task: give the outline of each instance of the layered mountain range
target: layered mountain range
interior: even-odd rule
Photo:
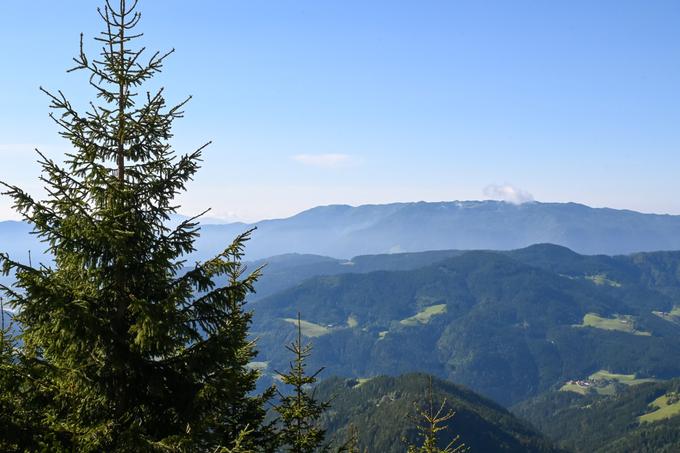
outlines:
[[[680,249],[680,216],[645,214],[632,211],[590,207],[573,203],[548,203],[532,202],[518,205],[499,201],[455,201],[451,202],[421,202],[358,206],[336,205],[316,207],[285,219],[265,220],[256,223],[204,224],[197,244],[197,251],[190,259],[202,260],[221,250],[235,235],[252,228],[257,228],[247,250],[248,260],[289,253],[315,254],[343,258],[361,255],[453,249],[467,250],[476,249],[505,250],[521,248],[537,243],[551,243],[562,245],[580,253],[624,254],[633,252]],[[25,261],[30,249],[35,259],[42,259],[45,246],[28,234],[30,227],[19,222],[0,222],[0,249]]]
[[[413,428],[399,422],[422,394],[424,375],[389,377],[414,372],[435,375],[435,390],[459,412],[459,432],[481,451],[491,445],[503,445],[506,451],[555,451],[550,442],[501,407],[512,407],[515,413],[529,420],[560,447],[578,451],[673,451],[680,443],[676,435],[680,409],[680,252],[660,250],[680,250],[680,216],[655,215],[558,203],[511,204],[489,201],[481,202],[411,203],[368,206],[330,206],[315,208],[292,217],[249,224],[203,224],[196,251],[186,264],[214,255],[240,232],[256,227],[246,255],[248,269],[265,268],[247,307],[254,312],[251,332],[260,354],[252,366],[262,370],[262,386],[276,381],[276,370],[286,370],[289,359],[283,346],[295,339],[298,314],[303,337],[315,347],[308,367],[325,367],[324,376],[338,376],[319,386],[320,395],[343,395],[324,421],[331,434],[343,437],[351,426],[395,414],[389,424],[361,434],[364,445],[384,445],[384,451],[398,451],[395,436],[413,439]],[[26,262],[49,261],[42,245],[22,222],[0,222],[0,250]],[[579,426],[593,426],[609,414],[617,414],[610,427],[583,431]],[[0,283],[9,284],[12,276],[2,276]],[[6,326],[11,317],[3,312]],[[466,386],[469,390],[438,379]]]

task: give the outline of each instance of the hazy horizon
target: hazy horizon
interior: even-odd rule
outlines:
[[[206,0],[200,5],[173,0],[141,3],[143,40],[150,50],[177,48],[156,83],[164,85],[170,102],[194,95],[183,120],[178,121],[173,142],[181,153],[214,140],[204,155],[204,167],[179,200],[186,215],[213,207],[212,218],[249,221],[286,217],[315,206],[333,204],[378,204],[394,202],[515,197],[657,213],[680,214],[680,181],[674,169],[680,166],[680,90],[676,89],[680,65],[680,3],[668,1],[636,2],[571,2],[562,5],[527,2],[432,2],[424,3],[283,1],[274,3]],[[48,117],[48,101],[37,87],[63,91],[79,108],[95,97],[82,74],[65,74],[78,49],[79,32],[84,31],[86,50],[93,54],[100,22],[91,1],[75,0],[69,3],[40,1],[30,3],[3,2],[0,6],[0,52],[11,69],[0,74],[4,109],[0,110],[0,157],[11,163],[0,170],[0,179],[41,195],[33,147],[56,159],[69,149]],[[17,218],[6,197],[0,197],[0,219]]]
[[[334,203],[311,206],[279,217],[266,217],[251,219],[238,219],[213,215],[210,211],[199,218],[200,222],[205,225],[214,224],[242,223],[247,224],[254,224],[260,222],[272,220],[284,220],[314,209],[337,206],[347,206],[351,208],[355,208],[369,206],[380,206],[398,204],[405,204],[428,203],[434,204],[441,203],[475,203],[498,202],[516,206],[529,203],[548,204],[568,204],[572,203],[588,207],[594,209],[610,209],[618,211],[629,211],[647,215],[676,216],[680,214],[663,212],[651,212],[632,209],[607,206],[595,206],[573,201],[556,201],[534,200],[519,202],[514,202],[508,200],[485,198],[478,199],[458,200],[400,200],[383,203],[362,203],[358,204],[344,203]],[[176,213],[177,218],[184,219],[192,217],[197,213],[187,212],[181,209]],[[0,218],[0,222],[13,221],[21,221],[22,219],[17,216],[13,218]]]

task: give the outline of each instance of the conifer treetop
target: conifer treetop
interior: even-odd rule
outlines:
[[[107,0],[99,12],[105,29],[95,40],[102,46],[97,58],[89,58],[80,35],[80,50],[70,71],[85,72],[95,98],[83,114],[60,92],[41,88],[50,100],[51,116],[72,148],[61,165],[38,151],[47,197],[39,201],[19,187],[0,181],[15,207],[43,241],[54,261],[34,266],[1,254],[0,265],[4,274],[16,274],[16,287],[1,286],[22,327],[22,354],[42,365],[39,385],[50,390],[44,417],[47,427],[68,449],[107,451],[127,450],[208,449],[231,444],[246,432],[252,445],[263,445],[263,401],[272,393],[251,397],[258,374],[246,366],[255,356],[254,345],[247,337],[252,316],[242,308],[261,270],[247,271],[241,261],[251,231],[243,232],[214,259],[190,265],[185,261],[199,232],[198,215],[170,229],[168,220],[178,207],[174,200],[199,169],[203,150],[209,142],[190,152],[179,155],[170,144],[173,122],[181,117],[188,98],[173,107],[166,104],[163,87],[152,92],[145,90],[146,83],[162,70],[164,61],[173,51],[148,54],[144,47],[135,47],[143,35],[136,31],[141,19],[137,1]]]

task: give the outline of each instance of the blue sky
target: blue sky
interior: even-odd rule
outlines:
[[[315,205],[337,203],[357,204],[399,201],[472,199],[511,196],[542,201],[575,201],[591,205],[680,214],[680,1],[507,1],[199,0],[141,0],[143,42],[151,49],[177,48],[158,82],[166,87],[170,101],[193,94],[185,119],[176,124],[175,146],[186,151],[211,139],[214,143],[205,154],[206,164],[181,200],[185,214],[211,206],[215,217],[250,220],[286,216]],[[92,97],[83,74],[65,74],[83,31],[91,54],[98,50],[91,38],[100,30],[95,0],[32,0],[28,2],[0,2],[0,57],[4,62],[0,77],[0,178],[40,193],[32,147],[37,146],[56,158],[67,148],[48,119],[47,101],[37,88],[61,89],[80,106]],[[0,200],[0,219],[12,217],[7,198]]]

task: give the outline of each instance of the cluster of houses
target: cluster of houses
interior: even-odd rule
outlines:
[[[593,386],[595,382],[588,380],[571,380],[566,383],[569,385],[576,385],[584,388],[588,388]]]

